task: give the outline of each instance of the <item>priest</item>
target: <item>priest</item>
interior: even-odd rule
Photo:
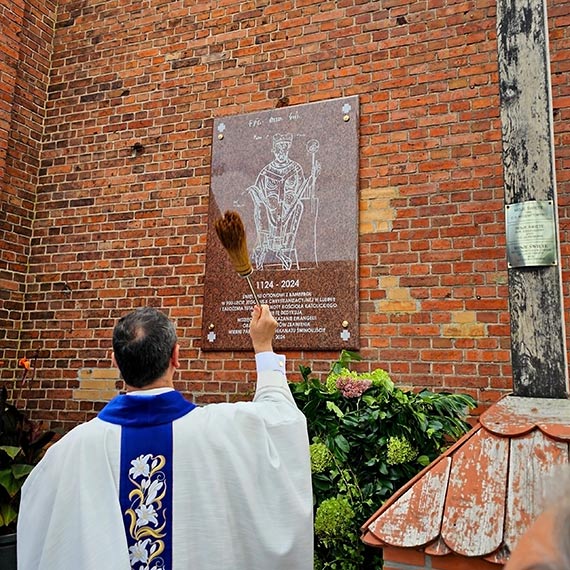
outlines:
[[[18,524],[18,570],[311,570],[313,566],[312,488],[306,419],[297,408],[288,387],[285,372],[285,357],[274,353],[271,344],[277,325],[267,305],[253,307],[250,332],[257,367],[257,386],[252,402],[225,403],[196,406],[174,389],[173,380],[179,364],[179,348],[174,324],[161,312],[153,308],[140,308],[120,319],[113,332],[113,360],[126,384],[126,393],[112,399],[96,418],[73,429],[50,448],[24,484]]]

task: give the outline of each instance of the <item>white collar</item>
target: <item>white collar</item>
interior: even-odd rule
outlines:
[[[145,390],[138,390],[124,393],[127,395],[146,396],[153,396],[175,390],[171,387],[161,387],[157,388]]]

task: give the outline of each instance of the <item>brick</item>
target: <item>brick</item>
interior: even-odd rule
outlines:
[[[403,312],[415,312],[418,310],[415,302],[411,301],[390,301],[378,301],[377,305],[379,310],[383,312],[394,312],[398,313]]]
[[[485,325],[477,323],[461,323],[459,324],[450,324],[442,326],[442,332],[443,336],[456,338],[463,337],[481,337],[487,335]]]
[[[112,399],[118,394],[118,390],[86,389],[81,388],[73,391],[73,399],[77,401],[84,400],[91,402],[106,402]]]

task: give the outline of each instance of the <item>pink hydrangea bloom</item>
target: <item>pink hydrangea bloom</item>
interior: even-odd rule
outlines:
[[[339,377],[336,382],[336,387],[340,390],[344,397],[349,398],[355,398],[359,397],[372,385],[372,381],[363,379],[363,380],[357,379],[359,380],[349,377]]]

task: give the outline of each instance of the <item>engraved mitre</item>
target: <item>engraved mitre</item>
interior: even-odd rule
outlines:
[[[279,133],[277,133],[273,135],[273,145],[274,147],[281,144],[285,144],[289,147],[291,146],[293,139],[293,135],[290,133],[283,134]]]

